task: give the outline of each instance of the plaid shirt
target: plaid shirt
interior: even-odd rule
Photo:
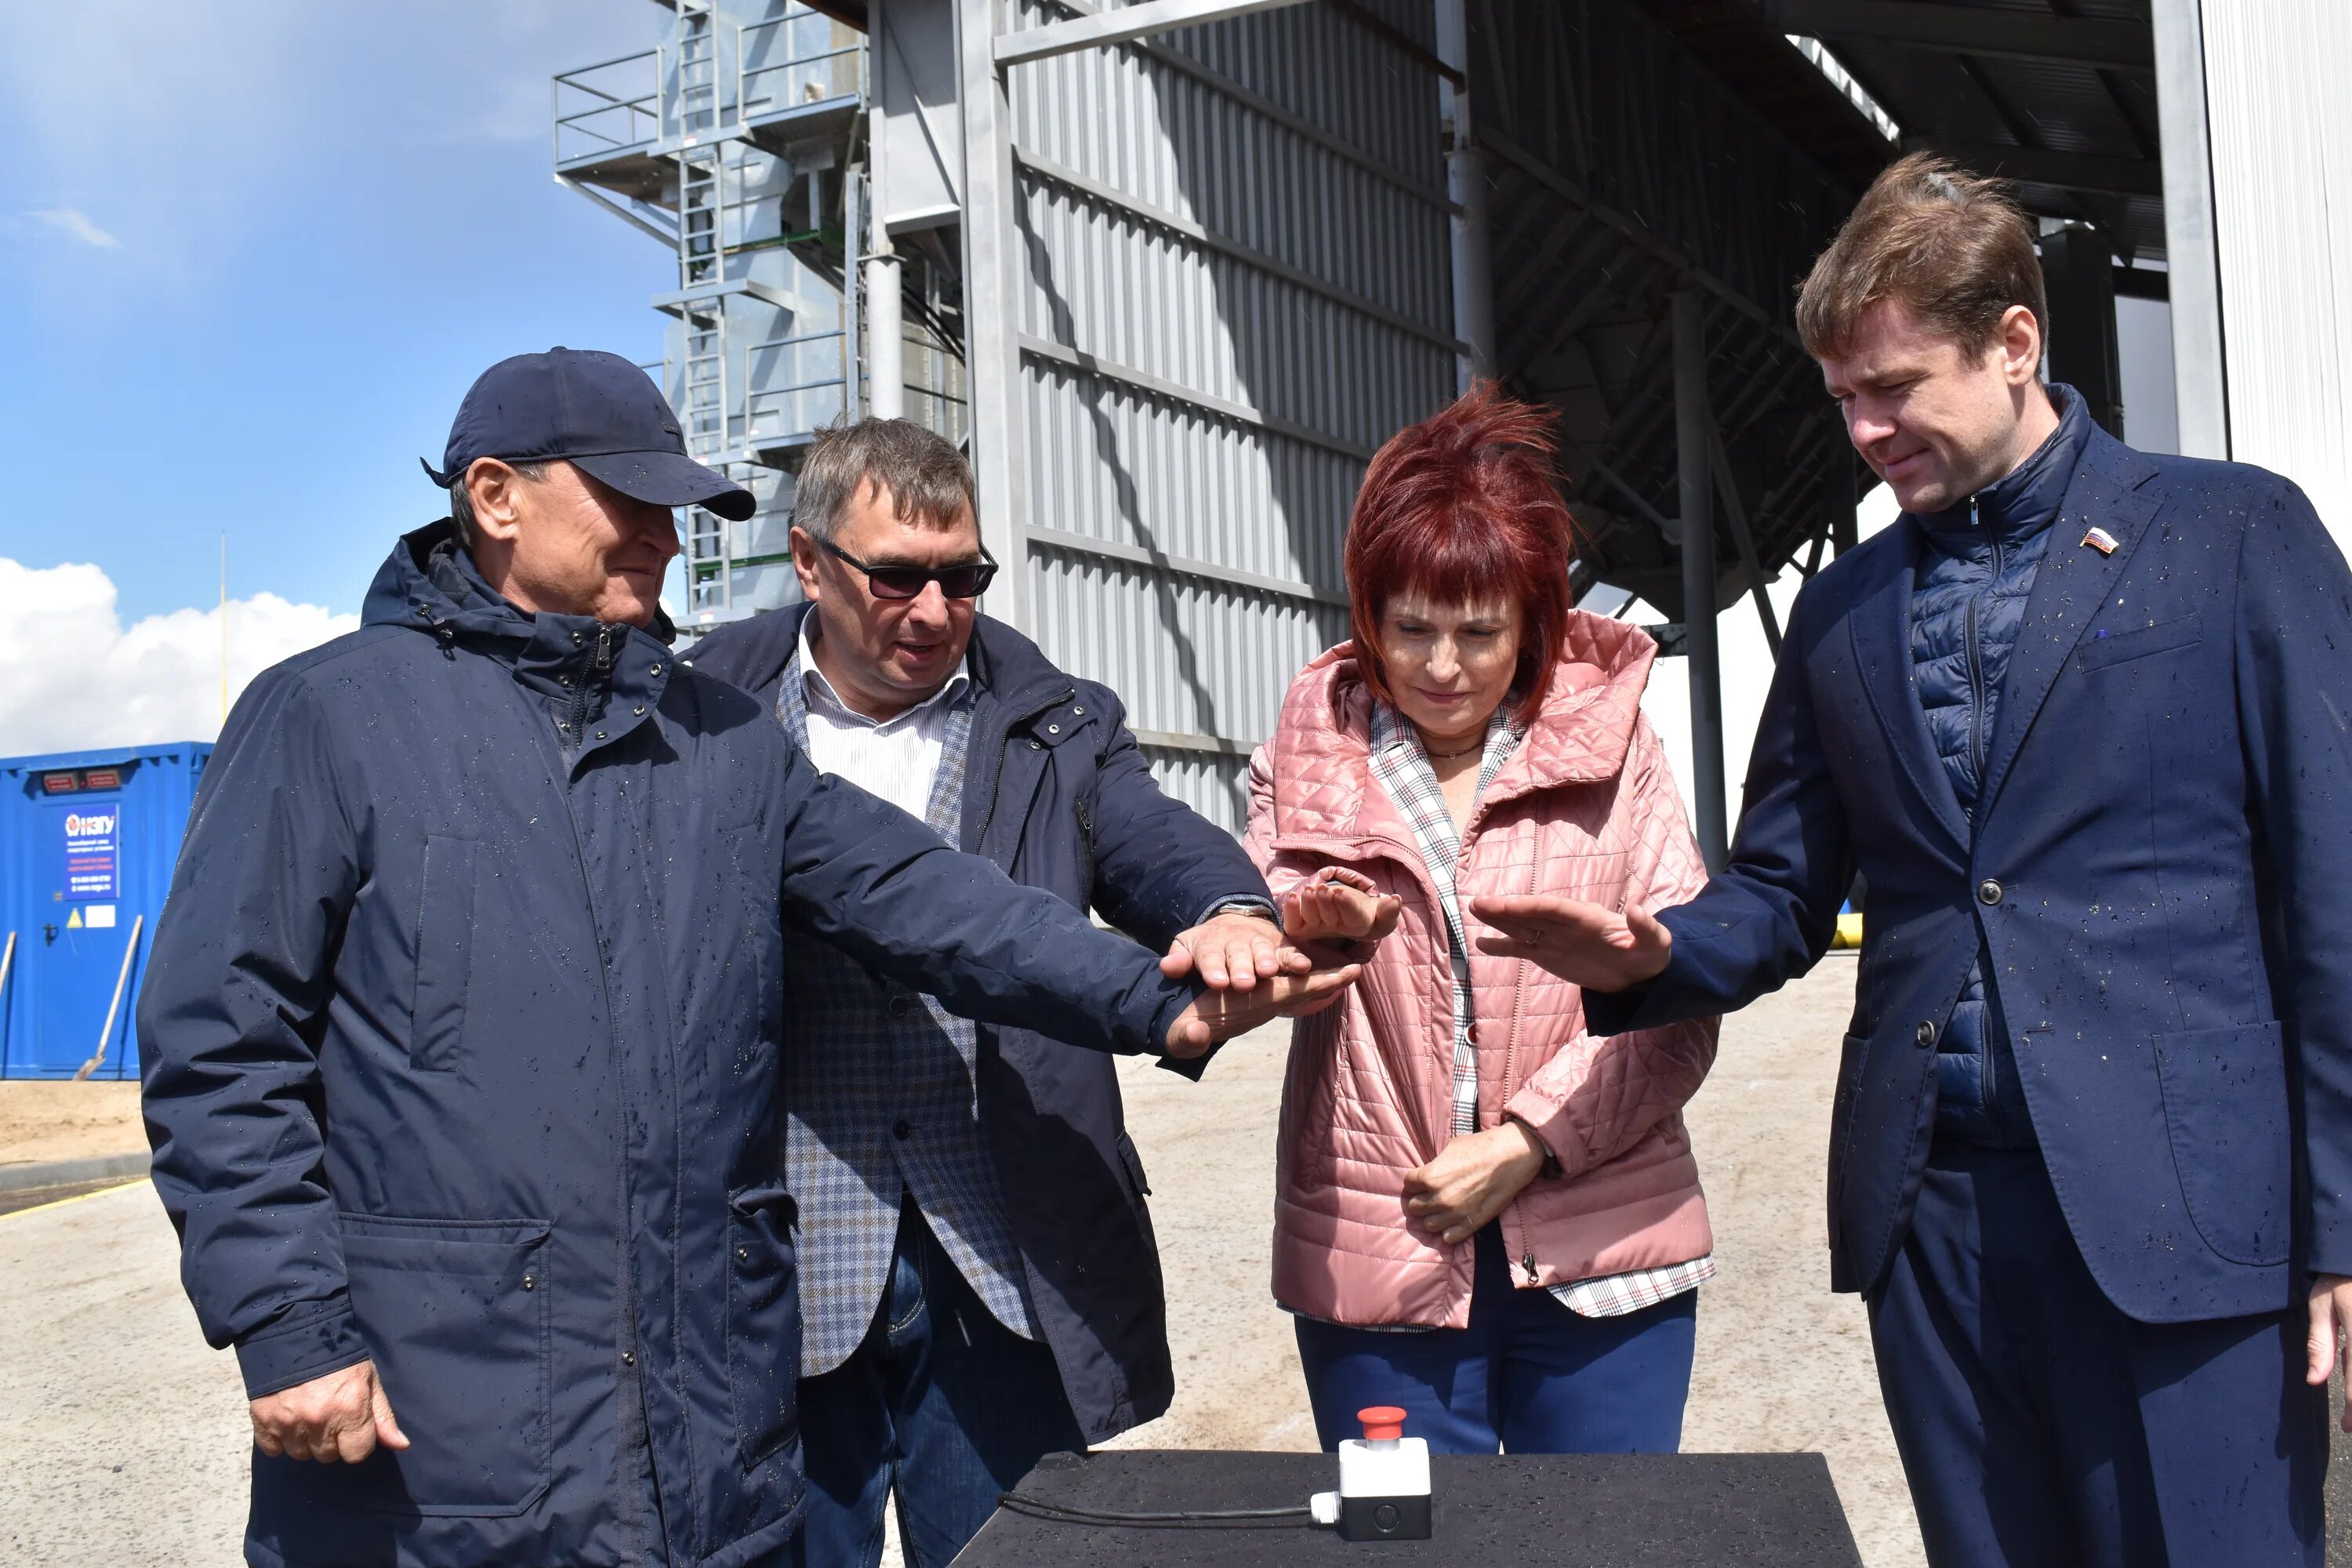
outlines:
[[[1441,903],[1447,934],[1454,1005],[1453,1051],[1453,1132],[1459,1137],[1478,1131],[1478,1055],[1470,1030],[1475,1016],[1466,936],[1454,885],[1463,846],[1425,749],[1415,728],[1385,702],[1374,701],[1370,730],[1370,770],[1409,825]],[[1613,1317],[1640,1310],[1695,1289],[1716,1274],[1712,1255],[1689,1262],[1552,1286],[1551,1293],[1572,1310],[1585,1317]],[[1525,733],[1508,716],[1506,704],[1489,719],[1474,801],[1484,794]]]
[[[824,942],[787,942],[785,976],[794,1008],[780,1072],[786,1126],[786,1183],[800,1205],[799,1296],[803,1324],[801,1375],[815,1376],[846,1362],[871,1327],[895,1254],[903,1194],[911,1194],[942,1248],[992,1315],[1023,1338],[1038,1339],[1023,1258],[1012,1235],[998,1174],[978,1117],[975,1028],[932,999],[886,981]],[[925,820],[949,844],[957,844],[975,694],[968,682],[954,695]],[[809,703],[837,718],[848,713],[823,677],[796,654],[780,685],[776,712],[796,744],[807,749]]]

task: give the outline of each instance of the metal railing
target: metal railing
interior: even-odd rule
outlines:
[[[795,5],[780,16],[739,26],[735,33],[737,121],[812,103],[864,96],[866,47],[856,42],[829,47],[834,24],[828,16]]]
[[[554,161],[559,167],[571,161],[649,146],[659,139],[662,121],[662,49],[656,47],[557,74],[552,82]]]
[[[851,369],[848,333],[836,328],[762,342],[749,348],[750,381],[762,381],[778,373],[794,378],[782,384],[761,384],[747,395],[745,411],[746,442],[775,442],[808,435],[844,414],[847,405]]]

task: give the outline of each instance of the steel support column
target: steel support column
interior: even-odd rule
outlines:
[[[1495,314],[1490,265],[1486,178],[1477,146],[1468,82],[1468,55],[1465,0],[1434,0],[1438,57],[1461,80],[1439,78],[1441,114],[1445,129],[1448,195],[1454,206],[1450,224],[1454,331],[1471,352],[1461,357],[1459,389],[1466,391],[1472,377],[1492,377],[1496,373]]]
[[[2231,455],[2226,376],[2200,0],[2153,0],[2152,13],[2163,163],[2162,179],[2179,444],[2181,455],[2223,460]]]
[[[1025,631],[1030,624],[1026,504],[1022,472],[1023,391],[1018,342],[1021,252],[1014,216],[1019,196],[1012,153],[1011,117],[1006,74],[993,58],[998,0],[957,0],[958,46],[961,68],[960,95],[966,153],[966,201],[962,226],[971,446],[983,542],[1005,570],[986,607],[991,615]]]
[[[1693,760],[1694,828],[1709,871],[1721,871],[1727,858],[1727,798],[1723,712],[1717,619],[1717,583],[1704,318],[1706,296],[1687,286],[1673,294],[1671,304],[1684,610]]]
[[[867,145],[867,257],[864,268],[866,300],[866,371],[868,415],[881,418],[902,418],[904,406],[902,289],[899,264],[887,229],[886,191],[887,152],[887,113],[877,91],[869,110]],[[874,0],[869,10],[870,35],[877,40],[885,37],[879,0]]]
[[[2109,434],[2124,439],[2126,411],[2122,405],[2113,267],[2106,237],[2101,231],[2085,226],[2069,225],[2041,236],[2041,246],[2050,321],[2043,323],[2050,375],[2074,387],[2083,395],[2091,419]]]

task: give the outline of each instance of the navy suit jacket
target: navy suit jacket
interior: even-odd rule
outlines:
[[[2006,678],[1974,830],[1953,797],[1915,695],[1906,629],[1922,542],[1907,520],[1846,552],[1800,594],[1759,731],[1728,869],[1664,919],[1675,937],[1669,969],[1642,989],[1587,999],[1596,1031],[1614,1032],[1741,1007],[1819,960],[1857,868],[1869,893],[1856,1005],[1837,1078],[1828,1183],[1833,1289],[1872,1290],[1902,1243],[1935,1120],[1936,1045],[1980,942],[2056,1195],[2091,1271],[2116,1307],[2144,1321],[2191,1321],[2280,1310],[2298,1300],[2305,1270],[2352,1274],[2352,572],[2297,488],[2263,469],[2138,454],[2095,430],[2067,491]],[[2112,554],[2083,542],[2095,526],[2115,540]]]

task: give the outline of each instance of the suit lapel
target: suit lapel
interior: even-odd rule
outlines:
[[[2026,736],[2044,703],[2058,674],[2126,570],[2160,498],[2146,485],[2157,471],[2155,465],[2095,428],[2052,529],[2046,552],[2025,608],[2022,628],[2006,670],[1993,741],[1979,794],[1979,820],[1987,819]],[[2112,552],[2102,552],[2084,542],[2084,531],[2095,523],[2117,542]]]
[[[1890,749],[1931,811],[1963,851],[1969,840],[1969,827],[1935,748],[1916,689],[1910,647],[1910,618],[1920,543],[1915,525],[1898,520],[1903,535],[1899,567],[1856,603],[1850,615],[1850,629],[1860,677]]]

